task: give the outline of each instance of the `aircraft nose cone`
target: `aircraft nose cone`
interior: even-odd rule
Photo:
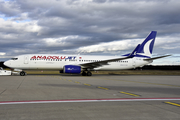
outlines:
[[[5,61],[4,64],[5,66],[10,67],[11,64],[10,61]]]

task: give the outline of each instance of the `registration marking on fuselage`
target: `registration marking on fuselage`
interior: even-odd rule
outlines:
[[[2,101],[1,100],[0,105],[12,104],[10,105],[21,104],[28,104],[43,103],[68,103],[72,102],[70,103],[85,102],[134,102],[139,101],[137,102],[144,101],[180,101],[180,98],[108,98],[106,99],[70,99],[54,100],[39,100],[23,101]]]

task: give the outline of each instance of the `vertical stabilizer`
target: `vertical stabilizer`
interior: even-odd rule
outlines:
[[[151,31],[151,32],[143,42],[140,46],[138,50],[137,51],[136,55],[134,56],[138,57],[142,57],[151,58],[152,53],[154,45],[155,39],[157,32],[155,31]]]

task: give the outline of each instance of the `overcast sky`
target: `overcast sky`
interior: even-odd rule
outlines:
[[[142,42],[147,35],[152,31],[156,31],[158,32],[153,53],[154,56],[170,54],[174,56],[157,60],[154,64],[180,64],[180,12],[180,0],[0,0],[0,62],[17,55],[34,53],[77,54],[100,55],[119,55],[131,52],[137,45]]]

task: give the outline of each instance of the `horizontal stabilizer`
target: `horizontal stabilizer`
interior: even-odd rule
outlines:
[[[164,55],[166,56],[162,56],[151,58],[145,59],[143,60],[148,61],[158,59],[170,56],[172,55]]]

